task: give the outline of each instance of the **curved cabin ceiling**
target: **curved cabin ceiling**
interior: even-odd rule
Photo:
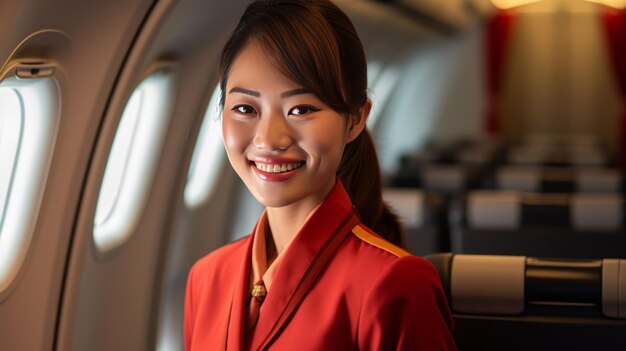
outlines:
[[[556,0],[491,0],[491,3],[495,6],[500,9],[509,9],[533,3],[540,2],[550,3],[552,9],[554,10],[561,9],[565,6],[567,8],[578,5],[576,4],[584,1],[604,5],[615,8],[622,9],[626,8],[626,0]]]

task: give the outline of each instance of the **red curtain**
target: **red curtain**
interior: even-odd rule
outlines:
[[[487,86],[487,113],[484,127],[486,132],[489,136],[496,137],[501,133],[499,106],[499,96],[501,92],[507,53],[515,16],[513,12],[500,10],[495,13],[488,23],[486,34],[486,64]]]
[[[608,49],[611,59],[615,79],[617,87],[622,98],[622,109],[618,123],[619,123],[617,139],[618,144],[618,161],[622,169],[626,168],[626,12],[606,7],[602,10],[602,20]]]

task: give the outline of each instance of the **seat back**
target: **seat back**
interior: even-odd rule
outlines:
[[[519,255],[528,255],[548,257],[593,258],[611,257],[626,258],[626,231],[624,225],[624,200],[621,194],[545,194],[504,191],[473,191],[463,198],[458,198],[452,202],[449,214],[452,252],[459,253]]]
[[[552,167],[522,166],[502,166],[495,171],[494,178],[495,187],[498,189],[515,190],[529,192],[565,193],[578,192],[620,192],[624,190],[622,173],[617,169],[605,168],[574,168]]]
[[[433,193],[427,193],[421,190],[416,189],[396,188],[385,188],[383,191],[383,199],[397,215],[403,225],[405,232],[405,240],[408,251],[415,255],[423,256],[428,254],[449,251],[449,242],[447,233],[445,230],[444,201],[441,195]]]
[[[426,257],[438,270],[455,319],[455,339],[460,350],[547,350],[564,349],[587,350],[596,349],[609,350],[626,349],[626,340],[623,336],[626,331],[626,260],[617,259],[583,260],[542,259],[522,256],[462,255],[446,253]]]

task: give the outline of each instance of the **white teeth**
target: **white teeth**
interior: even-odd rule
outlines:
[[[277,173],[289,171],[293,170],[298,168],[304,164],[304,162],[289,163],[283,164],[267,164],[255,161],[254,163],[256,167],[262,171],[270,173]]]

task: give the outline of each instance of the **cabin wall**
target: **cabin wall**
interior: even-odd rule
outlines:
[[[55,335],[64,285],[65,266],[71,247],[75,217],[81,204],[80,200],[85,175],[88,169],[92,150],[105,107],[118,72],[132,43],[133,37],[154,2],[149,0],[90,2],[65,1],[45,2],[34,0],[2,0],[0,4],[0,71],[4,70],[6,64],[23,59],[36,59],[54,62],[59,83],[60,111],[58,133],[38,212],[32,219],[32,236],[25,259],[9,289],[0,295],[0,350],[55,350]]]
[[[398,167],[399,155],[421,149],[430,143],[441,144],[460,139],[477,139],[483,137],[483,122],[485,110],[484,59],[484,26],[476,21],[465,31],[442,37],[437,40],[431,40],[415,48],[402,64],[396,68],[401,72],[401,79],[394,88],[391,98],[382,106],[378,106],[382,111],[380,123],[376,126],[375,133],[383,174],[393,174]]]
[[[616,137],[615,129],[620,105],[608,55],[601,20],[593,5],[581,2],[573,5],[565,3],[540,3],[522,8],[514,26],[502,104],[506,139],[510,141],[517,141],[526,133],[594,133],[609,146],[614,148]]]

